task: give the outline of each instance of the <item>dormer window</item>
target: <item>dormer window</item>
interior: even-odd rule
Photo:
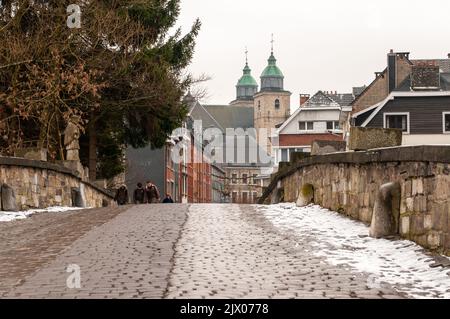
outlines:
[[[275,109],[279,109],[280,107],[280,103],[279,99],[276,99],[275,102]]]

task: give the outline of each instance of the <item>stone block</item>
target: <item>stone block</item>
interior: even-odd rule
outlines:
[[[427,212],[427,199],[426,197],[422,195],[417,195],[419,196],[414,197],[414,201],[413,208],[414,212]]]
[[[424,226],[424,216],[420,214],[415,214],[411,216],[410,222],[410,230],[411,234],[416,235],[424,235],[426,232]]]
[[[351,127],[350,132],[349,149],[357,151],[391,147],[399,146],[402,144],[402,140],[403,134],[401,130],[395,129],[372,128],[362,127]]]
[[[91,183],[94,184],[94,185],[103,189],[106,189],[107,187],[107,181],[106,179],[102,179],[100,180],[96,180]]]
[[[424,227],[426,230],[430,230],[432,228],[433,224],[433,220],[432,215],[425,215],[424,220]]]
[[[302,161],[302,160],[311,156],[311,154],[306,152],[294,152],[290,154],[290,159],[291,163],[294,163]]]
[[[47,149],[39,148],[24,148],[22,149],[18,149],[14,152],[14,156],[17,157],[26,158],[24,159],[43,161],[47,161]]]
[[[65,160],[67,161],[60,161],[59,163],[63,165],[64,167],[68,168],[74,172],[78,177],[82,178],[84,175],[84,168],[80,162],[78,161],[71,161]]]
[[[313,141],[311,151],[311,156],[319,155],[323,155],[340,152],[345,152],[346,148],[346,142],[344,141],[335,141],[319,140],[315,140],[317,141]]]
[[[431,217],[431,228],[434,230],[440,230],[444,231],[446,230],[450,231],[450,228],[448,228],[449,217],[450,211],[450,204],[448,203],[434,203],[430,210],[432,214]]]
[[[1,210],[5,211],[12,212],[18,211],[17,203],[16,202],[16,198],[14,190],[10,186],[6,184],[2,184],[0,189],[1,195]]]
[[[423,185],[423,181],[421,178],[417,178],[412,180],[412,196],[419,195],[423,194],[423,189],[424,191]]]
[[[427,235],[427,243],[430,249],[435,249],[439,247],[440,245],[440,237],[441,237],[439,232],[432,232]]]
[[[400,234],[404,236],[409,234],[410,230],[410,217],[408,216],[402,216],[400,220]]]

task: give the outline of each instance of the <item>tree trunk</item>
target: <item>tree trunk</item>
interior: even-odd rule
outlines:
[[[89,133],[88,131],[89,137],[89,177],[91,181],[95,181],[97,178],[96,174],[97,172],[97,134],[95,126],[95,122],[93,119],[93,115],[91,115],[91,118],[89,122]]]

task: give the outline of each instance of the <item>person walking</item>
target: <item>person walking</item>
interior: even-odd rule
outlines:
[[[166,196],[163,201],[163,203],[174,203],[174,202],[170,194],[166,194]]]
[[[142,204],[144,203],[145,195],[145,190],[143,187],[142,183],[138,183],[137,186],[138,187],[134,190],[133,199],[134,203],[137,204]]]
[[[146,188],[147,202],[150,203],[159,203],[160,201],[160,194],[156,185],[150,181],[148,182],[147,183]]]
[[[116,193],[115,200],[118,204],[119,205],[126,205],[128,202],[128,191],[126,185],[122,185],[117,191]]]

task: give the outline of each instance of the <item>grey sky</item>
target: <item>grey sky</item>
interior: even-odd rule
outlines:
[[[275,54],[279,65],[285,76],[285,88],[293,93],[292,107],[297,108],[300,93],[314,93],[318,90],[336,90],[343,93],[350,92],[352,87],[368,84],[374,79],[374,72],[383,70],[386,66],[386,55],[391,48],[397,51],[409,51],[412,58],[445,58],[450,51],[450,26],[449,22],[450,0],[385,0],[369,1],[347,0],[316,0],[310,1],[280,0],[184,0],[179,23],[186,31],[197,16],[204,23],[198,39],[195,57],[189,70],[195,74],[206,73],[214,77],[207,85],[211,97],[206,102],[212,104],[228,104],[235,96],[235,85],[240,76],[245,62],[244,52],[247,45],[249,53],[249,62],[253,75],[258,82],[270,54],[270,37],[273,32],[275,39]]]

